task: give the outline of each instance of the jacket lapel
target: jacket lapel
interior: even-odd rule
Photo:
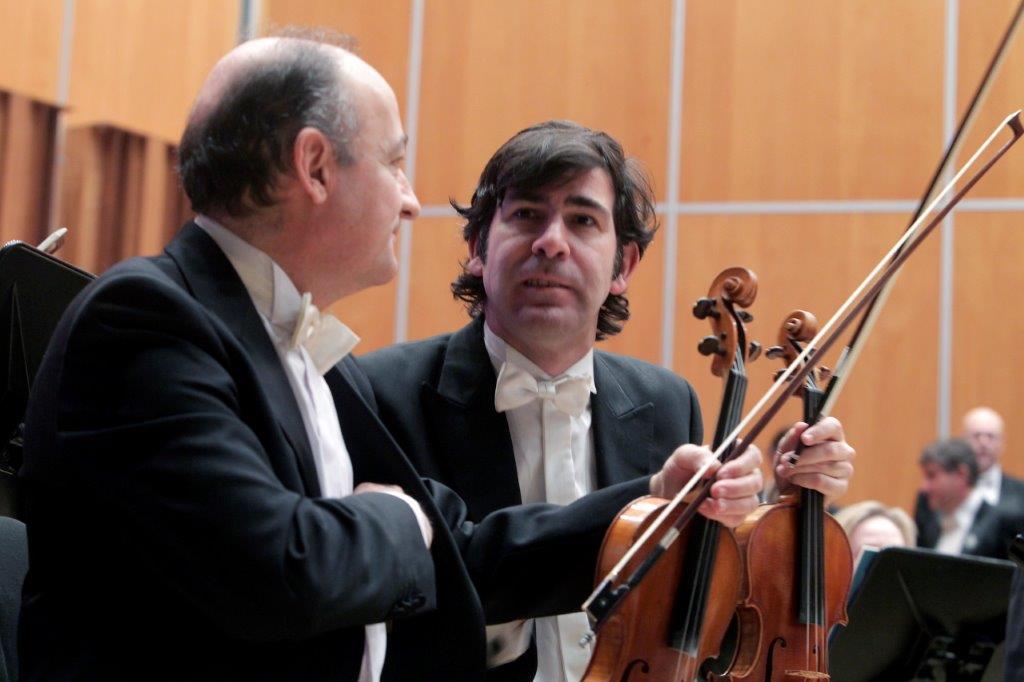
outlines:
[[[994,556],[998,555],[999,517],[995,508],[986,502],[982,502],[975,514],[970,527],[964,538],[962,550],[965,553],[986,556]]]
[[[259,369],[262,387],[270,410],[275,417],[286,439],[294,451],[306,494],[312,496],[320,496],[318,476],[299,407],[276,350],[248,293],[231,264],[215,242],[200,228],[190,221],[167,247],[165,251],[175,262],[195,298],[226,325],[248,352],[254,365]]]
[[[494,409],[495,374],[483,340],[483,319],[479,317],[450,337],[436,387],[424,384],[421,397],[430,431],[429,437],[437,452],[444,452],[444,477],[464,499],[474,520],[478,520],[491,511],[521,503],[515,459],[506,417]]]
[[[597,391],[591,398],[592,420],[598,487],[604,487],[652,473],[654,453],[653,404],[649,402],[637,405],[625,391],[611,366],[604,359],[602,353],[595,351],[594,358],[595,383]]]

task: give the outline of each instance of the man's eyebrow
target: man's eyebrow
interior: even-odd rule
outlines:
[[[571,205],[594,209],[610,217],[611,213],[610,210],[601,203],[587,196],[581,195],[571,195],[566,199],[566,203]]]
[[[522,201],[530,203],[546,203],[547,197],[543,192],[530,190],[521,190],[509,189],[506,195],[506,199],[510,201]],[[596,200],[584,195],[571,195],[564,200],[570,205],[596,210],[606,215],[611,215],[610,210],[601,203]]]
[[[545,197],[543,193],[533,190],[518,190],[511,187],[506,193],[505,199],[508,200],[523,201],[531,203],[545,203]]]

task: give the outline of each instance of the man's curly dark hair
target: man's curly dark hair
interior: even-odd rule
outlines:
[[[486,262],[488,234],[495,213],[509,189],[526,192],[564,183],[594,168],[603,168],[610,176],[615,196],[612,213],[617,240],[616,258],[613,276],[617,276],[621,268],[625,244],[635,243],[641,256],[652,239],[657,228],[654,199],[649,180],[636,161],[626,157],[620,144],[606,133],[589,129],[573,122],[556,120],[537,124],[519,132],[498,149],[485,166],[469,205],[464,207],[452,200],[451,205],[466,221],[462,234],[466,241],[475,240],[478,257]],[[609,293],[599,312],[596,339],[601,340],[620,331],[629,314],[627,297]],[[482,279],[469,273],[464,262],[463,271],[451,286],[453,295],[467,304],[470,315],[475,317],[483,311],[486,295]]]

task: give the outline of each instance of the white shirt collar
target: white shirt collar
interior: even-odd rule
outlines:
[[[991,466],[988,470],[979,474],[975,487],[972,493],[994,506],[998,504],[999,500],[1002,476],[1000,464],[996,463]]]
[[[951,517],[955,520],[957,528],[965,530],[969,528],[973,522],[975,516],[984,499],[976,495],[968,494],[962,503],[948,515],[942,515],[947,518]]]
[[[302,307],[302,296],[284,270],[267,254],[207,216],[199,214],[194,221],[217,243],[235,270],[249,294],[257,310],[269,324],[276,343],[287,343],[291,341]],[[317,369],[324,373],[351,351],[361,339],[350,329],[331,314],[321,314],[322,322],[317,347],[308,349]]]
[[[491,330],[485,319],[484,328],[484,344],[496,373],[500,370],[501,366],[508,361],[521,368],[537,379],[551,380],[561,377],[589,377],[590,383],[589,389],[591,394],[596,394],[596,385],[594,381],[593,362],[593,348],[589,349],[587,353],[564,372],[556,377],[550,375],[525,356],[517,351]]]

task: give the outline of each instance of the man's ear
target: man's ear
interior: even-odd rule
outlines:
[[[334,158],[332,146],[324,134],[316,128],[306,127],[299,131],[294,142],[292,152],[294,173],[300,189],[315,204],[321,204],[327,200],[329,184],[334,167]]]
[[[466,271],[470,274],[476,277],[483,277],[483,262],[479,255],[477,248],[479,242],[478,235],[474,235],[469,238],[468,246],[469,248],[469,259],[465,266]]]
[[[618,275],[613,278],[610,289],[610,293],[616,295],[620,295],[626,292],[630,278],[640,259],[639,248],[635,242],[630,242],[624,245],[621,266]]]

